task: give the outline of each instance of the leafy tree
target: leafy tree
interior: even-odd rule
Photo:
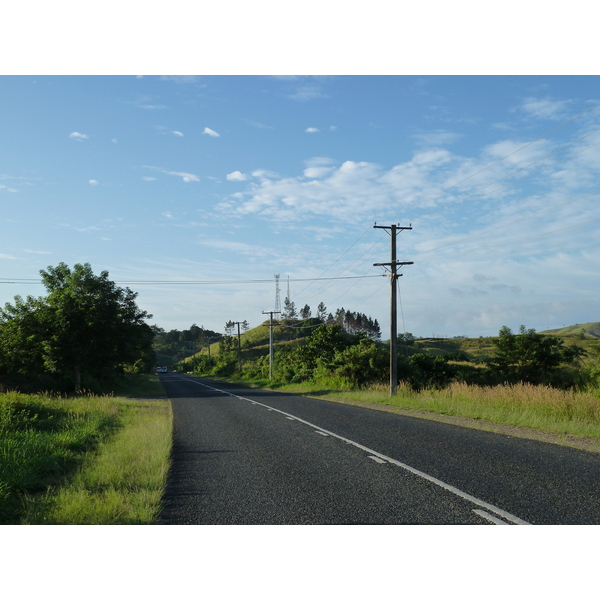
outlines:
[[[300,318],[305,319],[307,319],[311,317],[311,309],[309,305],[305,303],[305,305],[300,311]]]
[[[415,336],[411,333],[409,332],[405,332],[407,333],[402,333],[398,334],[397,339],[398,343],[403,344],[406,346],[411,346],[415,344],[416,340]]]
[[[4,361],[21,373],[35,373],[36,367],[70,382],[76,392],[80,391],[85,376],[99,380],[122,369],[125,364],[136,365],[134,370],[149,369],[153,361],[152,341],[154,333],[151,327],[144,321],[152,316],[139,309],[135,301],[137,294],[126,288],[120,288],[108,279],[108,271],[95,276],[89,263],[76,264],[72,270],[63,262],[56,267],[49,267],[39,273],[48,292],[48,297],[35,299],[29,296],[26,302],[17,296],[14,307],[8,304],[0,313],[0,336],[6,345],[3,351]],[[29,356],[25,357],[19,347],[26,348]]]
[[[521,324],[519,334],[513,334],[510,328],[504,326],[500,329],[498,338],[491,340],[496,347],[494,356],[488,360],[488,367],[493,375],[501,381],[509,383],[515,383],[522,382],[535,384],[550,383],[554,372],[564,363],[570,363],[581,354],[581,349],[564,347],[564,342],[555,336],[536,333],[535,329],[527,329]]]

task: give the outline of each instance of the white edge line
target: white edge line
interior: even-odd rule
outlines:
[[[508,525],[508,523],[497,518],[492,515],[491,515],[485,511],[478,509],[474,509],[473,512],[485,519],[495,524],[500,525]]]
[[[182,379],[230,396],[239,398],[266,408],[292,418],[315,429],[320,433],[323,432],[352,445],[358,448],[408,471],[468,501],[492,512],[515,524],[524,525],[532,524],[495,506],[477,498],[455,487],[410,466],[344,437],[288,413],[242,396],[225,391],[194,380],[182,378]]]

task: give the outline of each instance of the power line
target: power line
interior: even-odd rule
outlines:
[[[273,283],[273,279],[256,279],[254,280],[132,280],[114,281],[114,283],[121,285],[197,285],[228,285]],[[306,278],[290,279],[289,282],[321,281],[358,279],[362,279],[372,277],[378,277],[381,275],[365,275],[361,276],[350,276],[322,278]],[[0,278],[0,283],[41,284],[41,280],[28,279],[22,278]]]

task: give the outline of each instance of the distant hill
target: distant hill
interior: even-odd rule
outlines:
[[[557,329],[552,329],[538,332],[544,334],[549,334],[563,336],[584,336],[587,338],[600,338],[600,322],[592,322],[590,323],[573,325]]]

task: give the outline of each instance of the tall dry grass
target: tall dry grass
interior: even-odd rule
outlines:
[[[600,399],[593,393],[562,390],[550,387],[527,384],[479,386],[456,382],[441,390],[432,389],[415,392],[407,385],[399,385],[396,396],[390,397],[388,386],[380,385],[357,391],[330,391],[313,394],[307,390],[306,394],[394,406],[402,408],[484,420],[504,424],[531,428],[556,433],[600,438]]]

